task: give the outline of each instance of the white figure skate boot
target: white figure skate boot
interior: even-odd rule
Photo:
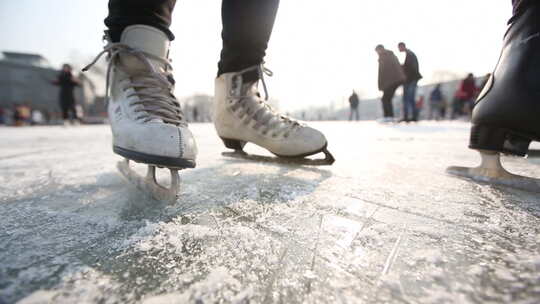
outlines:
[[[243,73],[257,70],[262,81],[267,100],[266,86],[263,77],[263,72],[271,76],[271,72],[261,65],[251,67],[242,71],[222,74],[215,80],[215,96],[213,114],[215,129],[227,148],[234,149],[234,153],[224,153],[223,155],[250,159],[260,161],[272,161],[310,165],[331,165],[335,160],[327,149],[327,140],[321,132],[277,113],[261,98],[257,88],[258,81],[247,82],[243,80]],[[268,150],[280,158],[274,158],[247,154],[243,151],[243,147],[248,141]],[[310,159],[304,158],[321,152],[325,153],[325,159]]]
[[[126,159],[118,165],[119,169],[127,178],[159,200],[175,200],[179,190],[179,178],[177,170],[187,168],[194,168],[197,150],[193,136],[188,127],[179,103],[173,94],[174,84],[170,62],[168,56],[170,42],[167,36],[158,29],[143,25],[134,25],[126,28],[123,32],[119,43],[109,43],[105,48],[85,70],[94,64],[104,53],[108,53],[107,89],[108,103],[108,111],[113,137],[113,151]],[[171,172],[171,187],[168,189],[157,184],[155,174],[155,166],[169,168]],[[145,180],[129,168],[129,160],[150,165]]]

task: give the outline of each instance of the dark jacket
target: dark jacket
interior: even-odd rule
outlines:
[[[379,55],[379,63],[378,84],[379,90],[383,91],[393,86],[397,86],[405,82],[405,75],[401,66],[398,59],[392,51],[388,50],[384,50],[382,54]]]
[[[419,71],[419,65],[417,57],[412,51],[408,50],[406,50],[406,57],[403,65],[403,69],[406,77],[406,82],[411,82],[421,80],[422,76]]]
[[[431,92],[430,97],[430,102],[433,103],[437,103],[441,101],[443,101],[444,97],[443,98],[442,92],[440,88],[441,87],[435,87],[435,89]]]
[[[74,88],[80,84],[73,76],[71,72],[65,72],[63,71],[59,73],[56,81],[54,83],[60,87],[60,103],[75,103],[74,92]]]
[[[359,98],[355,91],[349,98],[349,101],[351,108],[357,108],[359,104]]]

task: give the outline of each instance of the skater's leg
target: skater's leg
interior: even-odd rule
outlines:
[[[382,99],[383,113],[385,118],[390,117],[394,117],[394,111],[392,103],[392,100],[396,91],[396,88],[397,87],[393,86],[383,91],[383,95],[381,99]]]
[[[387,89],[383,91],[383,95],[381,99],[383,111],[383,114],[384,118],[391,117],[391,106],[390,108],[392,97],[392,89]]]
[[[222,21],[223,25],[222,36],[223,43],[220,60],[218,66],[218,76],[225,73],[241,71],[249,67],[261,64],[263,61],[271,34],[279,4],[279,0],[222,0]],[[244,75],[244,81],[250,81],[258,79],[258,73],[254,71]]]
[[[404,119],[407,120],[415,120],[416,118],[415,94],[416,94],[416,82],[409,82],[403,85],[403,93],[404,115]]]
[[[405,83],[403,86],[403,94],[402,98],[403,110],[403,115],[402,120],[403,120],[407,121],[409,118],[409,110],[407,102],[407,97],[409,93],[409,87],[408,83]]]
[[[69,106],[69,112],[71,112],[71,116],[70,119],[73,123],[73,121],[78,119],[77,111],[76,108],[76,104],[74,100],[70,102],[68,108]]]
[[[440,110],[440,116],[442,120],[443,118],[443,121],[446,117],[446,107],[444,106],[442,106]]]
[[[222,0],[222,9],[223,29],[222,33],[223,43],[215,86],[213,119],[216,130],[227,148],[236,150],[238,154],[245,154],[242,150],[246,143],[250,142],[262,147],[282,158],[293,158],[297,160],[323,151],[327,159],[311,163],[304,160],[299,163],[306,164],[331,164],[333,159],[326,149],[327,143],[325,136],[319,131],[274,111],[266,102],[268,94],[262,74],[272,75],[270,71],[262,66],[280,0]],[[265,91],[264,100],[258,90],[258,80],[261,80]]]
[[[168,57],[170,42],[174,37],[168,28],[171,22],[171,15],[176,0],[109,0],[109,15],[104,23],[110,28],[107,33],[108,43],[92,63],[82,70],[88,70],[103,54],[108,54],[107,58],[109,63],[106,95],[108,102],[108,111],[112,132],[113,151],[126,159],[118,165],[119,170],[138,187],[150,193],[154,198],[174,201],[179,191],[179,181],[178,170],[195,167],[197,148],[179,102],[173,94],[175,82],[173,77],[171,63]],[[171,183],[169,189],[156,184],[155,167],[169,168],[171,172]],[[128,167],[130,161],[148,164],[147,178],[140,177]]]
[[[113,43],[120,41],[121,34],[125,28],[132,25],[141,24],[151,26],[159,29],[165,33],[171,41],[174,39],[174,35],[169,29],[171,22],[172,13],[176,0],[109,0],[109,15],[105,20],[105,24],[109,29],[108,33]]]
[[[171,63],[168,57],[170,41],[173,35],[168,29],[176,0],[109,0],[109,16],[104,20],[109,28],[108,36],[110,44],[105,47],[105,51],[99,54],[96,60],[106,52],[110,55],[109,62],[110,68],[109,87],[107,91],[109,103],[108,109],[112,127],[114,151],[127,158],[137,161],[167,167],[183,168],[195,166],[196,148],[180,105],[172,93],[174,86]]]
[[[472,113],[472,124],[469,147],[479,151],[482,155],[483,162],[479,168],[465,168],[455,167],[449,168],[449,172],[495,183],[503,184],[540,192],[540,180],[531,179],[527,180],[510,174],[503,169],[498,159],[500,153],[523,156],[528,153],[531,141],[540,141],[540,125],[538,121],[540,111],[538,95],[540,86],[540,6],[538,1],[516,1],[514,8],[515,14],[510,21],[510,25],[504,38],[502,54],[496,68],[484,89],[479,96]]]
[[[61,101],[61,105],[62,115],[63,120],[66,121],[68,118],[69,120],[69,106],[67,102],[65,101]]]
[[[413,82],[412,84],[411,82],[411,86],[408,98],[409,104],[411,111],[412,115],[412,119],[413,121],[417,121],[418,119],[418,109],[416,106],[416,96],[417,86],[417,82]]]
[[[390,91],[388,105],[388,111],[389,117],[393,118],[394,117],[393,102],[393,101],[395,94],[396,91],[399,86],[400,85],[395,85],[397,86],[393,86]]]

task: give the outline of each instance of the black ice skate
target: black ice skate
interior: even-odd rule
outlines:
[[[540,179],[529,178],[515,175],[508,172],[501,166],[500,159],[501,153],[519,156],[526,156],[529,151],[529,146],[532,141],[540,141],[540,5],[535,4],[528,7],[521,16],[514,17],[504,39],[503,49],[498,63],[495,70],[477,101],[473,110],[471,135],[469,148],[480,151],[482,158],[482,164],[477,168],[450,167],[446,171],[452,174],[471,178],[479,181],[510,186],[540,193]]]

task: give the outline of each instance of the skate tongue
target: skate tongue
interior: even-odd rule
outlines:
[[[134,25],[126,28],[122,33],[120,42],[136,49],[163,59],[167,59],[170,42],[167,36],[160,30],[156,28],[144,25]],[[120,54],[120,64],[125,72],[133,76],[148,73],[148,68],[140,59],[133,55],[125,54]],[[165,70],[166,68],[163,63],[148,57],[148,60],[159,70]]]

